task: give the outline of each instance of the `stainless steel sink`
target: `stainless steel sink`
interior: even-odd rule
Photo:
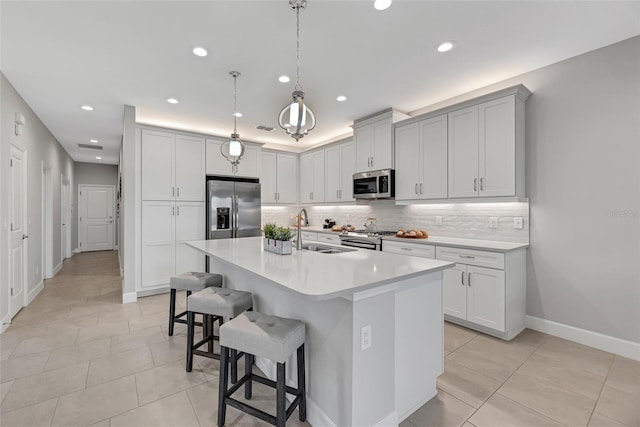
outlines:
[[[303,243],[302,250],[310,251],[325,254],[337,254],[355,251],[356,249],[343,248],[324,245],[313,243]]]

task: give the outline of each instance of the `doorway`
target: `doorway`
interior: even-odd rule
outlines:
[[[9,273],[9,284],[10,318],[14,317],[26,304],[27,288],[27,240],[28,236],[27,209],[27,199],[26,195],[27,183],[26,167],[27,163],[27,152],[11,143],[10,150],[9,209],[10,230]]]
[[[70,210],[71,203],[70,182],[61,174],[61,248],[62,260],[71,257],[71,208]]]
[[[51,168],[45,168],[43,161],[42,164],[42,192],[41,196],[42,216],[42,270],[43,278],[46,279],[53,277],[53,207],[53,192]]]
[[[81,252],[92,251],[113,250],[115,238],[114,215],[115,206],[114,203],[115,186],[89,185],[79,185],[78,208],[78,219],[79,249]]]

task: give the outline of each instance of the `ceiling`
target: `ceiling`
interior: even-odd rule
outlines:
[[[278,113],[289,101],[295,84],[295,14],[284,0],[243,1],[4,1],[0,2],[1,43],[0,66],[6,77],[76,161],[117,164],[123,124],[123,105],[135,105],[138,122],[217,135],[229,135],[233,128],[233,80],[228,71],[238,70],[238,110],[244,114],[237,122],[241,138],[295,151],[348,135],[353,120],[390,107],[407,113],[484,86],[638,35],[640,31],[640,1],[394,1],[389,10],[376,11],[372,0],[352,1],[308,0],[307,9],[301,12],[301,81],[307,102],[317,115],[317,127],[297,143],[276,125]],[[96,151],[78,148],[78,144],[90,144],[89,139],[97,139],[104,148],[101,161],[96,161]],[[441,55],[435,48],[444,40],[456,40],[456,49]],[[204,46],[210,54],[203,58],[191,54],[194,47]],[[271,133],[255,129],[258,124],[277,128]],[[282,73],[292,78],[288,84],[277,82]],[[94,112],[79,109],[84,103],[94,106]],[[165,101],[172,96],[180,101],[174,106]],[[337,95],[348,96],[347,102],[336,102]]]

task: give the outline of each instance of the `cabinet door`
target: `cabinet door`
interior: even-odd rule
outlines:
[[[447,115],[442,115],[419,123],[420,128],[421,154],[421,168],[422,175],[419,187],[420,198],[425,199],[436,199],[447,198],[447,177],[448,173],[447,168]],[[398,172],[396,169],[396,180],[398,176]],[[396,148],[399,142],[396,139]],[[399,162],[396,156],[396,164]]]
[[[310,203],[312,200],[312,193],[314,189],[314,158],[312,154],[304,154],[300,156],[300,203]]]
[[[313,153],[313,178],[312,197],[312,201],[316,203],[325,201],[325,166],[324,149]]]
[[[394,166],[394,152],[392,126],[391,119],[387,119],[381,120],[372,124],[373,128],[372,134],[373,134],[372,154],[371,169],[376,170],[380,169],[393,168]]]
[[[177,135],[175,145],[175,174],[176,200],[187,201],[205,201],[205,142],[204,138],[199,138]]]
[[[396,196],[396,200],[403,200],[416,199],[420,198],[419,194],[420,172],[419,137],[419,123],[413,123],[413,124],[396,128],[395,132],[396,168],[395,176]]]
[[[340,201],[353,201],[353,174],[356,173],[356,148],[354,142],[350,142],[341,144],[341,184],[339,192]]]
[[[501,331],[505,331],[505,275],[503,270],[498,270],[481,267],[467,266],[467,320],[474,323],[490,328]]]
[[[175,196],[174,175],[174,150],[175,136],[171,133],[152,131],[142,129],[141,152],[141,184],[142,200],[173,200]]]
[[[205,256],[200,252],[186,245],[186,241],[198,240],[202,240],[206,238],[205,212],[206,208],[204,202],[182,202],[176,203],[175,220],[175,274],[179,274],[190,271],[204,271],[205,265]]]
[[[354,137],[356,148],[356,164],[357,172],[361,172],[371,170],[372,145],[373,135],[371,126],[367,125],[356,129],[354,129]]]
[[[476,197],[478,193],[478,105],[448,113],[448,182],[449,190],[448,194],[450,198],[463,197]]]
[[[220,150],[223,142],[215,139],[206,139],[206,174],[211,175],[232,175],[232,166],[222,154]]]
[[[444,313],[457,318],[463,319],[467,319],[467,267],[463,264],[456,264],[455,267],[443,271],[443,309]]]
[[[325,201],[330,202],[336,202],[340,201],[340,190],[342,186],[341,177],[341,145],[335,145],[325,149],[325,180],[326,186]],[[302,165],[302,155],[301,157],[301,174],[303,173],[304,169]]]
[[[276,194],[277,190],[276,183],[276,169],[277,165],[276,158],[276,153],[272,152],[262,151],[261,156],[261,173],[260,177],[261,189],[261,202],[264,204],[272,204],[276,203]]]
[[[277,153],[277,183],[278,203],[297,203],[298,197],[298,178],[297,155],[291,154]]]
[[[261,147],[253,146],[245,144],[245,150],[243,156],[240,161],[238,165],[238,170],[237,175],[244,177],[258,177],[260,174],[260,157]]]
[[[479,105],[479,197],[514,196],[516,189],[515,178],[516,180],[515,102],[515,96],[509,96],[504,98],[484,103]]]
[[[141,220],[142,232],[141,269],[141,284],[142,288],[166,284],[174,273],[174,231],[175,206],[174,202],[148,201],[142,204]]]

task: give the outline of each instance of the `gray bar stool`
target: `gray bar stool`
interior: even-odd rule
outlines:
[[[214,359],[219,359],[220,355],[213,352],[213,341],[218,338],[214,333],[213,325],[217,319],[220,323],[220,327],[225,322],[240,315],[244,312],[252,309],[252,294],[248,292],[223,288],[209,287],[191,295],[187,299],[187,355],[186,372],[192,372],[193,354]],[[205,334],[202,340],[194,344],[194,336],[195,314],[202,314]],[[237,381],[237,361],[242,355],[234,352],[232,356],[232,381]],[[204,343],[208,344],[208,351],[198,350]]]
[[[187,272],[170,278],[170,306],[168,336],[173,336],[174,330],[174,323],[188,324],[186,320],[181,318],[187,314],[187,310],[177,315],[175,314],[176,298],[176,291],[183,290],[187,292],[187,297],[194,292],[198,292],[208,287],[222,287],[223,280],[223,276],[219,274],[200,272]],[[197,323],[198,327],[203,324]]]
[[[283,427],[297,406],[300,421],[306,422],[305,370],[304,344],[305,340],[305,325],[302,321],[267,315],[256,312],[247,312],[220,326],[220,340],[221,352],[219,382],[218,413],[218,427],[224,427],[227,404],[278,427]],[[242,386],[245,386],[245,399],[252,399],[252,381],[256,381],[276,389],[276,417],[230,397]],[[229,389],[228,385],[229,350],[245,352],[245,375]],[[254,356],[261,356],[277,362],[277,378],[276,382],[252,373]],[[286,360],[297,350],[297,390],[286,385]],[[286,393],[296,396],[290,406],[286,409]]]

